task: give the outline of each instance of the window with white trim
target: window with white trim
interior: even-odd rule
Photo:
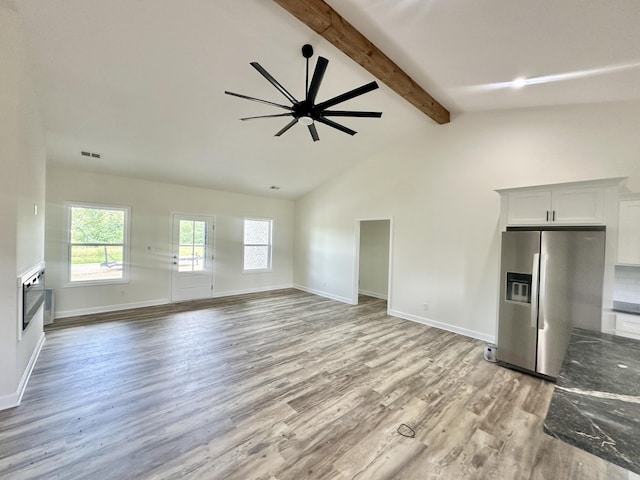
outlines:
[[[117,206],[78,204],[69,204],[69,233],[68,240],[69,280],[71,284],[82,283],[114,283],[127,281],[127,265],[129,208]]]
[[[244,219],[244,226],[243,257],[243,271],[266,271],[271,269],[272,239],[272,220],[268,219]]]

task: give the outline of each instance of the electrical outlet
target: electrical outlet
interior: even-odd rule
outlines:
[[[423,303],[423,311],[428,311],[429,309],[429,304],[427,303]]]

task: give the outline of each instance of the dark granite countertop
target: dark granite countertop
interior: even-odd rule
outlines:
[[[574,328],[543,427],[545,433],[640,475],[640,341],[581,329]]]

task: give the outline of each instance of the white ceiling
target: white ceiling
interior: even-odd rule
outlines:
[[[374,80],[371,75],[271,0],[14,0],[24,19],[46,131],[48,162],[97,171],[231,191],[296,199],[355,163],[393,145],[408,132],[442,128],[379,82],[382,88],[342,104],[339,108],[383,111],[382,119],[339,119],[359,133],[353,137],[319,124],[320,142],[313,142],[306,128],[299,124],[280,137],[273,136],[288,120],[279,118],[240,122],[239,117],[283,112],[277,108],[224,95],[225,89],[284,104],[288,101],[248,64],[256,60],[297,97],[304,96],[305,64],[299,48],[306,43],[312,44],[316,52],[330,60],[318,98],[318,102]],[[473,111],[563,104],[640,99],[640,2],[636,0],[564,0],[560,2],[533,0],[328,0],[332,6],[454,114]],[[509,83],[517,77],[531,78],[533,84],[514,90]],[[82,149],[103,154],[100,160],[80,156]],[[269,189],[272,184],[281,187],[277,192]]]

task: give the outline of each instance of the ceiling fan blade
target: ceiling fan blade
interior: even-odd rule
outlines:
[[[297,120],[299,119],[295,118],[294,119],[279,131],[273,136],[280,136],[293,126],[299,121]]]
[[[337,104],[356,97],[369,92],[378,88],[378,84],[374,81],[369,83],[345,93],[328,100],[319,104],[315,105],[314,110],[319,111],[328,108]]]
[[[279,91],[291,102],[295,104],[299,103],[286,89],[257,62],[251,62],[250,65],[252,66],[262,75]]]
[[[318,57],[316,65],[312,79],[307,95],[307,99],[308,103],[312,105],[315,101],[319,88],[328,65],[328,60],[323,57]]]
[[[240,118],[240,120],[244,121],[249,120],[263,118],[271,118],[288,116],[292,116],[294,114],[292,113],[285,113],[281,114],[276,114],[268,115],[256,116]]]
[[[320,117],[316,119],[317,121],[325,124],[343,132],[353,136],[357,133],[357,132],[346,127],[331,120],[321,117]]]
[[[382,116],[382,112],[353,111],[339,111],[325,110],[320,113],[324,116],[329,116],[352,117],[362,117],[379,118]]]
[[[292,110],[292,107],[260,99],[228,91],[223,92],[228,95],[234,96],[245,99],[262,103],[270,105],[275,106],[289,110]]]
[[[314,123],[312,123],[307,126],[312,137],[314,142],[319,140],[319,136],[318,135],[317,130]]]

